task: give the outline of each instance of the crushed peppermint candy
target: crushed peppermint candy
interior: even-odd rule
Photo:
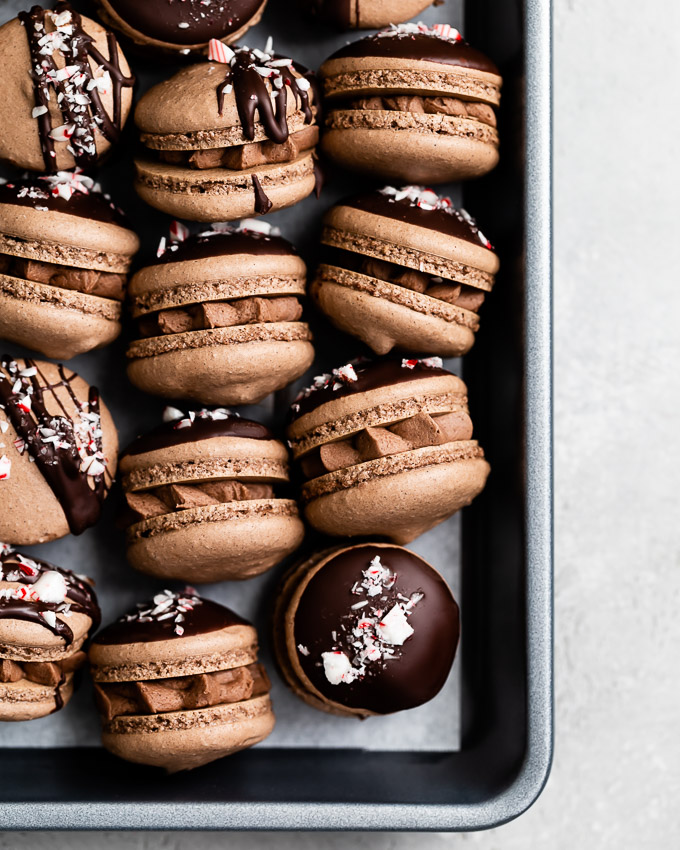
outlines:
[[[462,223],[467,225],[483,246],[489,250],[493,250],[493,245],[482,232],[479,228],[474,218],[463,208],[456,208],[449,197],[439,195],[431,189],[423,186],[415,185],[407,185],[399,188],[388,186],[384,187],[378,191],[394,202],[408,202],[411,206],[415,206],[426,211],[442,211],[456,218]]]
[[[0,481],[9,479],[11,472],[11,460],[7,456],[3,454],[0,458]]]
[[[222,222],[216,222],[211,224],[209,229],[198,233],[194,238],[200,240],[212,238],[218,235],[244,233],[252,235],[256,238],[267,239],[274,237],[279,237],[281,232],[279,228],[265,221],[249,218],[242,220],[238,225]],[[171,223],[169,239],[164,236],[160,239],[156,254],[159,259],[167,252],[177,252],[181,246],[191,235],[189,230],[182,222],[175,221]]]
[[[389,661],[400,658],[400,648],[415,632],[408,619],[414,608],[424,597],[424,593],[416,592],[409,597],[394,593],[397,577],[377,555],[369,563],[351,589],[351,594],[366,597],[351,605],[341,625],[342,641],[338,643],[338,630],[331,632],[332,648],[320,653],[325,675],[331,685],[348,684],[364,678]],[[306,654],[301,645],[297,648],[302,655]]]
[[[456,43],[463,41],[463,37],[457,29],[447,24],[436,24],[429,26],[425,23],[421,21],[416,23],[404,23],[397,25],[393,24],[377,33],[375,37],[410,37],[416,35],[424,35],[439,38]]]
[[[174,625],[173,631],[178,636],[182,636],[185,628],[181,625],[185,620],[185,614],[203,603],[197,595],[196,590],[192,587],[187,586],[181,594],[166,589],[156,594],[150,602],[137,604],[137,611],[123,616],[118,622],[135,623],[144,623],[171,621]]]
[[[324,373],[314,377],[311,385],[302,389],[291,407],[295,411],[300,408],[298,403],[301,399],[306,398],[316,391],[330,387],[335,391],[347,384],[355,383],[358,379],[355,367],[363,360],[359,358],[333,370],[329,373]]]
[[[441,357],[435,356],[417,359],[413,358],[406,358],[402,359],[401,366],[402,368],[406,368],[412,370],[419,365],[429,368],[443,368],[443,361]]]
[[[174,423],[173,428],[180,429],[191,427],[196,420],[204,420],[219,421],[241,416],[239,414],[231,411],[230,409],[221,407],[212,409],[203,408],[196,411],[188,411],[186,414],[177,408],[170,406],[166,406],[163,412],[162,419],[164,423]]]

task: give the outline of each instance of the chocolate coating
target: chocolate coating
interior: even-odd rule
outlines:
[[[285,256],[298,254],[295,249],[287,240],[277,236],[269,236],[253,231],[231,231],[209,235],[193,235],[181,242],[173,242],[155,265],[170,263],[214,258],[219,256],[240,254]]]
[[[293,421],[310,412],[327,402],[346,396],[417,379],[441,375],[453,374],[444,368],[427,366],[420,362],[416,363],[413,368],[402,367],[400,359],[386,358],[355,363],[354,368],[358,380],[349,382],[331,380],[324,386],[313,390],[306,396],[301,397],[292,405],[289,421]],[[342,385],[334,389],[338,384]]]
[[[143,35],[156,40],[178,45],[189,45],[206,43],[211,39],[222,39],[244,26],[257,13],[264,0],[220,0],[207,6],[200,0],[109,0],[110,5],[123,21]]]
[[[131,224],[120,210],[101,193],[92,191],[88,193],[76,192],[68,200],[51,192],[46,184],[22,181],[0,185],[0,204],[4,204],[35,208],[44,208],[48,211],[53,211],[99,221],[131,229]]]
[[[294,617],[294,644],[306,647],[310,654],[298,653],[298,660],[306,676],[323,696],[347,707],[385,714],[416,707],[432,699],[444,685],[453,663],[460,633],[458,606],[443,578],[417,555],[399,547],[381,547],[365,544],[342,551],[330,559],[311,579],[301,595]],[[398,649],[396,658],[367,664],[367,675],[350,683],[331,684],[325,676],[321,653],[337,648],[353,655],[351,624],[371,606],[378,606],[387,613],[399,600],[398,594],[408,598],[415,593],[423,593],[423,597],[413,608],[408,621],[414,632]],[[396,583],[381,595],[370,597],[353,594],[352,589],[375,556],[396,575]],[[368,597],[370,606],[354,611],[350,606]],[[332,631],[338,639],[334,643]]]
[[[418,226],[439,232],[452,237],[487,247],[480,237],[478,228],[470,223],[454,207],[447,211],[443,209],[427,210],[413,203],[407,198],[396,200],[392,197],[378,191],[357,195],[341,201],[338,206],[345,206],[393,219],[401,222]]]
[[[470,68],[497,75],[499,72],[497,66],[486,56],[464,41],[453,41],[425,33],[416,34],[373,35],[351,43],[339,49],[327,61],[336,59],[373,57],[406,59],[418,61],[426,61]]]
[[[211,600],[202,599],[201,604],[197,605],[191,610],[184,613],[183,635],[178,635],[175,631],[175,624],[173,618],[163,620],[153,619],[148,622],[122,619],[104,628],[96,637],[94,643],[105,645],[118,645],[130,643],[152,642],[198,635],[238,625],[249,625],[248,622],[229,609]],[[135,609],[131,614],[137,614]]]
[[[271,431],[265,426],[255,421],[235,416],[224,419],[213,420],[206,418],[196,418],[189,427],[176,428],[177,421],[163,423],[148,433],[137,438],[124,450],[123,455],[135,455],[183,444],[218,437],[241,437],[250,439],[269,440],[275,439]]]

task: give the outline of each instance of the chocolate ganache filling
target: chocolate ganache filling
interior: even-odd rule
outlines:
[[[0,619],[14,619],[37,623],[63,639],[66,646],[72,645],[74,634],[67,622],[57,616],[77,612],[90,616],[93,630],[98,627],[101,619],[100,611],[92,586],[72,572],[44,561],[26,556],[5,544],[0,544],[0,581],[19,583],[21,587],[0,591]],[[42,598],[42,577],[55,573],[62,577],[60,592],[54,593],[53,587],[48,599]]]
[[[304,588],[294,613],[293,629],[298,663],[311,684],[327,699],[347,707],[380,714],[385,714],[415,707],[433,698],[445,683],[454,659],[459,637],[459,609],[443,578],[416,555],[398,547],[380,547],[367,544],[342,551],[331,557],[312,577]]]
[[[69,149],[78,165],[85,167],[93,165],[97,159],[96,132],[100,131],[109,142],[118,142],[122,128],[122,88],[134,86],[135,76],[127,76],[121,71],[117,43],[112,33],[107,33],[108,59],[95,47],[93,38],[84,30],[81,17],[68,2],[59,2],[53,12],[36,5],[27,12],[21,12],[18,17],[26,31],[31,57],[36,115],[45,169],[49,172],[57,171],[54,141],[69,141]],[[99,86],[111,86],[113,95],[113,115],[109,115],[103,106]],[[56,103],[61,112],[64,124],[53,128],[50,106]],[[92,76],[90,59],[105,73],[98,77]],[[53,56],[59,53],[65,62],[65,68],[60,68]]]
[[[68,373],[62,364],[57,365],[59,380],[52,384],[34,361],[26,357],[23,367],[6,354],[0,362],[0,408],[12,424],[19,438],[15,447],[18,452],[28,451],[62,507],[71,532],[77,535],[98,521],[109,485],[103,448],[98,388],[90,387],[87,402],[80,401],[70,384],[78,376],[73,372]],[[72,411],[67,408],[58,389],[63,391],[71,402]]]
[[[109,4],[125,23],[147,37],[172,44],[187,45],[206,43],[211,39],[221,39],[240,29],[254,16],[263,4],[263,0],[140,0],[109,0]]]

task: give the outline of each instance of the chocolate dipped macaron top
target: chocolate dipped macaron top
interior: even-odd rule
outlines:
[[[220,43],[211,43],[210,61],[192,65],[149,90],[136,106],[135,119],[147,156],[136,160],[136,188],[141,197],[153,206],[178,217],[198,221],[233,220],[288,207],[310,194],[317,182],[313,152],[318,139],[317,117],[321,103],[313,74],[289,58],[278,56],[269,43],[265,51],[243,47],[232,49]]]
[[[89,656],[97,703],[102,717],[104,746],[115,754],[130,761],[163,767],[170,772],[196,767],[259,742],[273,730],[274,720],[269,694],[270,684],[264,668],[257,663],[258,643],[255,627],[226,607],[198,596],[189,586],[180,592],[164,590],[98,633],[90,648]]]
[[[158,262],[135,273],[129,287],[132,311],[141,337],[128,347],[128,376],[141,390],[172,398],[188,398],[209,404],[236,404],[255,403],[299,377],[311,364],[314,354],[309,327],[302,319],[301,297],[305,294],[306,266],[291,244],[279,236],[278,230],[265,222],[245,220],[237,227],[221,224],[193,236],[179,222],[173,225],[175,239],[168,244],[164,238],[159,247]]]
[[[282,586],[275,615],[275,643],[277,659],[288,684],[304,701],[321,710],[348,716],[383,715],[420,706],[438,694],[447,679],[454,660],[460,632],[458,607],[443,577],[424,560],[406,549],[388,544],[368,543],[319,553],[289,573]]]
[[[67,359],[110,343],[121,331],[121,308],[130,266],[140,243],[129,222],[93,179],[77,170],[44,177],[0,184],[0,337],[36,350],[49,357]]]
[[[109,25],[129,38],[143,51],[187,54],[204,52],[212,38],[229,44],[241,38],[250,27],[258,23],[268,0],[173,0],[97,0],[102,19]]]
[[[90,630],[99,627],[100,614],[95,594],[88,581],[72,572],[18,552],[8,544],[0,543],[0,720],[18,721],[40,717],[60,709],[70,698],[73,691],[73,674],[86,660],[82,649]]]
[[[300,0],[302,6],[311,16],[340,30],[358,29],[374,29],[406,21],[414,17],[432,4],[433,0]]]
[[[265,426],[224,409],[188,411],[166,408],[163,424],[132,442],[120,457],[120,468],[127,507],[127,558],[135,568],[158,577],[196,582],[246,579],[264,572],[295,550],[303,540],[304,530],[295,501],[286,493],[289,478],[287,449]]]
[[[15,359],[7,354],[0,359],[0,538],[14,544],[30,544],[49,541],[70,533],[79,534],[99,520],[103,502],[115,477],[118,446],[116,429],[96,387],[91,387],[75,373],[62,365],[28,359]]]
[[[53,10],[44,9],[37,5],[0,27],[0,55],[3,67],[3,96],[0,100],[0,125],[4,128],[0,140],[0,159],[18,168],[51,172],[79,167],[90,168],[118,141],[131,107],[134,78],[114,36],[98,23],[77,13],[68,2],[58,2]]]
[[[498,161],[498,137],[494,108],[499,105],[502,80],[493,62],[464,41],[459,32],[448,25],[427,26],[421,23],[394,26],[343,47],[324,62],[319,71],[327,101],[326,132],[323,139],[323,150],[334,161],[347,168],[405,182],[437,183],[482,175],[492,169]]]
[[[494,282],[498,259],[490,242],[465,210],[455,208],[450,199],[422,186],[405,186],[400,188],[388,187],[342,200],[326,213],[322,235],[322,261],[310,289],[313,298],[339,328],[361,339],[379,355],[396,348],[407,351],[429,351],[441,356],[459,356],[470,350],[479,324],[478,311]]]
[[[489,470],[482,448],[472,437],[473,430],[468,408],[466,386],[461,379],[444,369],[440,357],[354,361],[316,378],[292,405],[287,434],[294,458],[298,461],[304,480],[300,493],[306,518],[318,531],[337,536],[381,535],[398,543],[408,543],[467,504],[483,489]]]

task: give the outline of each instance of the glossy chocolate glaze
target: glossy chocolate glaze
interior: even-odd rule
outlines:
[[[23,390],[13,391],[17,375],[10,374],[9,367],[14,362],[10,355],[5,355],[0,364],[0,405],[30,454],[61,505],[72,533],[78,535],[98,521],[108,488],[105,479],[105,473],[90,476],[81,470],[82,462],[80,457],[72,418],[55,391],[61,387],[67,392],[77,410],[81,410],[81,403],[70,384],[78,376],[73,372],[67,375],[64,365],[58,364],[60,380],[52,385],[41,372],[36,362],[27,358],[22,360],[27,368],[35,367],[38,373],[29,378],[32,389],[30,410],[26,410],[22,404]],[[99,414],[99,395],[97,387],[89,387],[88,412]],[[41,428],[56,430],[64,443],[46,442],[42,437]],[[46,405],[46,394],[50,394],[61,412],[57,414],[49,412]],[[94,439],[96,452],[102,452],[102,436]]]
[[[199,635],[238,625],[250,625],[248,622],[229,609],[211,600],[203,599],[192,610],[184,613],[184,619],[181,625],[184,630],[182,635],[176,634],[174,618],[162,620],[154,619],[148,622],[141,622],[137,619],[130,620],[122,619],[104,628],[96,637],[94,643],[104,645],[120,645],[129,643],[152,642]],[[135,616],[137,610],[130,613]]]
[[[195,418],[191,426],[179,428],[177,426],[179,420],[162,424],[148,433],[137,438],[125,449],[121,456],[128,455],[137,455],[169,447],[217,437],[234,437],[263,440],[272,440],[276,438],[267,427],[255,421],[234,416],[224,419],[213,420],[206,418]]]
[[[379,360],[368,360],[355,363],[354,368],[357,377],[357,381],[329,380],[324,386],[311,390],[307,396],[299,397],[292,406],[289,421],[293,421],[317,408],[327,402],[346,396],[422,378],[453,374],[444,368],[427,366],[420,362],[416,363],[413,368],[403,367],[401,359],[384,358]]]
[[[308,656],[298,651],[298,660],[305,674],[317,690],[327,698],[348,707],[384,714],[416,707],[433,698],[445,683],[454,659],[460,632],[458,607],[442,577],[416,555],[398,547],[378,547],[371,545],[359,545],[333,556],[313,577],[303,592],[294,615],[294,637],[296,646],[303,645],[309,652]],[[331,684],[325,676],[321,653],[339,649],[351,657],[354,653],[352,627],[358,617],[375,605],[386,613],[400,600],[398,594],[409,599],[415,593],[425,594],[413,608],[408,621],[414,632],[403,645],[395,647],[396,658],[368,663],[366,675],[350,683]],[[397,576],[393,587],[374,597],[352,593],[352,588],[363,579],[362,573],[376,556]],[[369,598],[369,607],[352,609],[352,605]]]
[[[101,614],[93,588],[71,571],[53,565],[43,560],[28,556],[23,556],[10,548],[0,553],[0,566],[5,582],[8,575],[12,575],[12,581],[24,585],[36,584],[44,571],[57,571],[66,578],[67,590],[66,601],[71,611],[86,614],[92,621],[92,629],[98,628],[101,620]],[[63,608],[65,603],[53,603],[0,597],[0,619],[14,619],[37,623],[63,639],[67,647],[73,642],[74,636],[68,624],[57,617],[55,625],[51,625],[41,616],[40,611],[52,611],[58,614]],[[30,562],[28,566],[19,559],[23,558]],[[37,567],[35,574],[30,570]]]
[[[463,215],[453,207],[448,211],[441,209],[428,210],[413,203],[407,198],[396,200],[391,196],[378,191],[357,195],[340,201],[338,205],[349,207],[402,222],[433,230],[458,239],[487,247],[482,241],[478,228],[465,219]]]
[[[38,181],[32,182],[16,182],[0,185],[0,204],[14,205],[58,212],[116,225],[131,230],[130,223],[121,211],[113,205],[103,193],[92,191],[85,193],[75,191],[68,200],[51,192],[49,186]]]
[[[163,255],[154,265],[195,260],[208,259],[228,255],[245,254],[265,256],[272,255],[278,256],[297,255],[297,252],[291,243],[279,236],[270,236],[254,231],[233,231],[203,235],[193,235],[181,242],[174,242],[170,244]]]
[[[309,14],[321,21],[343,30],[351,28],[352,25],[351,16],[353,6],[355,10],[355,22],[359,22],[359,4],[360,0],[303,0],[303,5]]]
[[[143,35],[156,40],[178,45],[206,44],[210,39],[222,39],[244,26],[257,12],[262,5],[263,0],[218,0],[207,6],[200,0],[109,0],[110,5],[123,21]]]
[[[339,49],[327,61],[344,58],[363,58],[367,57],[394,58],[439,63],[470,68],[497,75],[499,70],[490,59],[464,41],[453,41],[425,33],[416,34],[374,35],[353,42]]]
[[[254,207],[255,211],[258,215],[265,215],[272,207],[272,202],[264,191],[257,175],[253,174],[252,179],[253,188],[255,196],[255,203]]]
[[[25,28],[34,69],[42,69],[41,74],[33,73],[35,106],[47,108],[37,119],[41,147],[46,172],[57,172],[54,141],[50,135],[53,129],[49,106],[57,101],[65,125],[74,125],[76,131],[69,140],[77,164],[84,167],[92,166],[98,159],[96,148],[96,131],[100,132],[111,143],[118,141],[122,128],[122,88],[134,86],[135,76],[125,76],[120,67],[117,42],[112,33],[107,33],[108,59],[95,47],[92,37],[84,30],[81,17],[68,2],[58,2],[54,10],[56,14],[71,13],[72,32],[64,37],[70,49],[66,56],[67,64],[74,67],[89,81],[93,79],[90,59],[110,74],[113,91],[113,116],[106,112],[96,86],[90,89],[85,85],[83,92],[90,102],[84,108],[74,100],[73,93],[67,88],[69,79],[60,81],[53,76],[48,80],[48,73],[56,74],[58,68],[53,55],[42,53],[41,41],[44,37],[48,11],[36,5],[27,12],[19,13],[18,18]]]

